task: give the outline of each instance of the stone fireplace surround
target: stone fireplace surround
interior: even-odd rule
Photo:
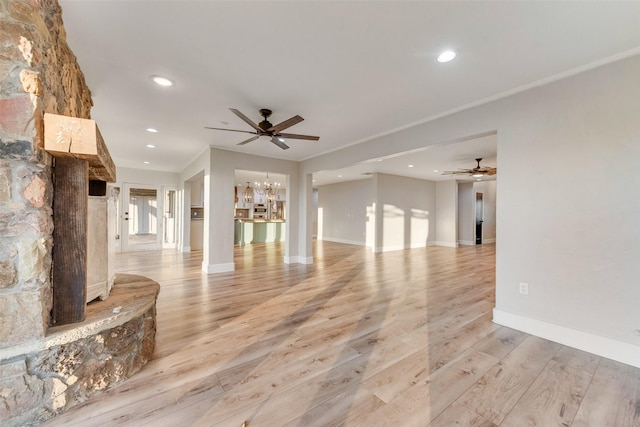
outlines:
[[[56,0],[0,0],[0,124],[0,426],[35,425],[133,375],[149,360],[153,351],[155,335],[155,302],[159,288],[158,284],[140,276],[118,275],[110,297],[87,305],[83,322],[51,328],[52,286],[51,276],[53,237],[53,159],[43,149],[43,118],[46,113],[89,119],[92,104],[91,95],[75,57],[67,45],[60,6]]]
[[[141,276],[131,275],[118,275],[109,298],[105,301],[97,300],[87,305],[85,322],[50,328],[45,337],[8,348],[0,349],[0,401],[4,400],[4,408],[0,407],[0,419],[2,425],[29,426],[44,421],[131,376],[150,360],[155,345],[155,305],[159,287],[157,283]]]

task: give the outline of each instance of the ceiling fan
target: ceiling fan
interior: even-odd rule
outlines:
[[[285,139],[296,139],[311,140],[315,141],[320,140],[318,136],[303,135],[288,133],[282,133],[282,131],[304,120],[301,116],[297,115],[276,125],[271,124],[268,120],[272,113],[270,109],[260,109],[259,113],[265,119],[258,124],[255,123],[245,115],[236,109],[230,107],[230,110],[245,122],[251,126],[255,131],[250,131],[230,129],[210,127],[204,127],[208,129],[229,131],[247,133],[255,135],[250,138],[239,143],[236,145],[243,145],[255,140],[263,136],[267,136],[271,138],[271,142],[284,150],[290,148],[285,143]]]
[[[477,166],[472,169],[460,169],[456,171],[443,171],[441,175],[467,175],[472,176],[478,178],[486,175],[489,176],[495,175],[497,173],[497,169],[493,167],[481,167],[480,164],[482,158],[476,158]]]

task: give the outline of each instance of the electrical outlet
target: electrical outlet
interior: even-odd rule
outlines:
[[[520,282],[519,285],[519,290],[520,294],[524,295],[528,295],[529,291],[529,287],[528,283],[522,282]]]

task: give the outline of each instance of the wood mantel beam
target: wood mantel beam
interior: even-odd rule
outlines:
[[[44,127],[45,133],[44,149],[54,157],[67,157],[79,159],[84,159],[88,161],[89,179],[110,182],[116,182],[116,168],[98,128],[94,120],[44,113]]]

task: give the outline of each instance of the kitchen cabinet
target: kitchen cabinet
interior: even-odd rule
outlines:
[[[235,244],[245,245],[246,244],[272,242],[285,241],[286,225],[284,221],[280,220],[235,220],[234,240]]]
[[[190,225],[191,223],[190,230],[190,246],[191,250],[203,250],[203,239],[204,225],[204,221],[200,219],[192,219]]]

